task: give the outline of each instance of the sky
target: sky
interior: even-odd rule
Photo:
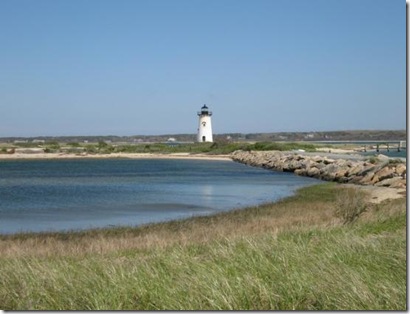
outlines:
[[[0,0],[0,137],[27,136],[117,135],[121,136],[196,133],[198,126],[198,112],[204,103],[213,111],[212,121],[214,134],[231,133],[297,132],[351,130],[406,129],[406,1],[400,0],[81,0]]]

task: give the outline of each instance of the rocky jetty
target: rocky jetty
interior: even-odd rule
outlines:
[[[266,151],[234,151],[231,156],[234,161],[257,167],[261,167],[272,170],[288,172],[293,172],[298,175],[306,176],[320,179],[328,181],[333,181],[341,183],[350,183],[362,185],[368,185],[381,186],[395,188],[406,188],[406,164],[400,161],[387,158],[368,160],[332,159],[325,156],[300,154],[296,152]]]

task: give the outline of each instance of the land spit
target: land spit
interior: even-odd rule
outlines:
[[[231,158],[235,161],[252,166],[260,167],[272,170],[287,172],[293,172],[298,175],[306,176],[328,181],[332,181],[342,183],[348,183],[369,186],[397,188],[406,191],[406,164],[399,160],[391,160],[390,158],[381,156],[372,160],[365,160],[353,157],[351,159],[331,158],[321,155],[311,155],[294,152],[268,151],[236,151],[231,154]]]
[[[120,153],[98,154],[78,153],[80,154],[68,153],[56,153],[34,152],[18,152],[11,154],[0,154],[0,160],[37,159],[97,159],[118,158],[141,159],[187,159],[210,160],[231,160],[230,155],[220,155],[202,154],[180,153]]]

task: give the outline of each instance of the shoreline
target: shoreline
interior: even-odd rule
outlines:
[[[117,158],[140,159],[180,159],[203,160],[233,161],[230,155],[214,155],[202,154],[180,153],[168,153],[164,154],[154,153],[122,153],[100,154],[80,154],[58,153],[15,153],[13,154],[0,154],[0,161],[7,160],[24,160],[31,159],[29,160],[42,159],[46,160],[53,159],[113,159]]]

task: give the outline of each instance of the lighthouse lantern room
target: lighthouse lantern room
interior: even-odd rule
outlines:
[[[200,112],[197,113],[199,117],[199,123],[197,137],[197,141],[200,142],[213,142],[212,127],[211,120],[212,112],[207,109],[209,108],[205,105],[203,105]]]

